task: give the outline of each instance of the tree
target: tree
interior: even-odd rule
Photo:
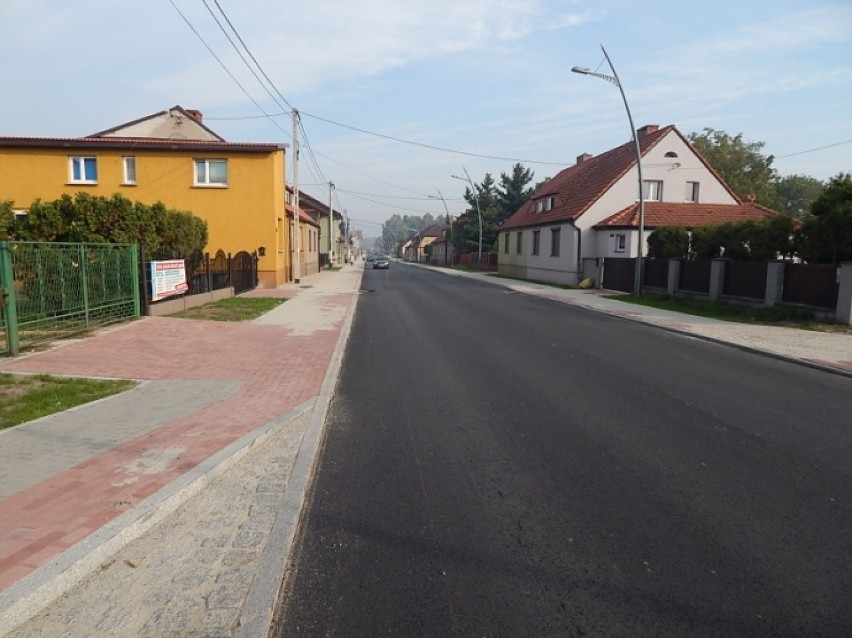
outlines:
[[[723,131],[718,131],[711,128],[704,128],[702,133],[692,133],[687,137],[691,143],[710,164],[740,199],[747,200],[753,196],[757,203],[775,209],[779,208],[774,184],[777,177],[772,165],[774,159],[773,155],[764,156],[760,150],[765,146],[765,142],[747,142],[740,133],[733,137]]]
[[[684,258],[688,257],[690,240],[688,231],[683,226],[664,226],[658,228],[648,236],[648,253],[649,257],[657,259]]]
[[[802,218],[809,212],[811,204],[822,194],[826,187],[825,183],[815,178],[804,175],[791,175],[776,179],[774,185],[780,212],[786,213],[797,218]]]
[[[23,224],[15,227],[15,238],[32,241],[137,243],[149,255],[162,248],[176,255],[187,255],[197,250],[203,250],[208,240],[207,222],[187,212],[168,208],[160,202],[150,205],[132,201],[117,193],[111,197],[93,196],[87,193],[78,193],[75,197],[65,194],[55,200],[47,202],[37,200],[32,203]]]
[[[845,261],[852,261],[852,175],[841,173],[831,179],[823,192],[812,204],[810,214],[805,217],[797,239],[800,256],[806,261],[816,263],[837,263]]]
[[[7,200],[5,201],[0,201],[0,241],[10,239],[14,233],[15,219],[14,211],[12,205],[12,201]]]
[[[532,197],[533,193],[532,188],[528,186],[533,179],[534,173],[531,169],[523,167],[519,162],[513,165],[511,174],[501,173],[500,184],[497,189],[500,208],[498,219],[499,224],[507,219]]]

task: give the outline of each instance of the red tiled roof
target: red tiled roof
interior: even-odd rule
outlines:
[[[504,229],[537,225],[559,221],[574,221],[579,217],[637,162],[633,140],[597,156],[589,158],[560,172],[536,192],[532,200],[528,201],[500,227]],[[673,124],[639,136],[640,151],[643,156],[672,130],[676,130]],[[535,213],[535,199],[550,194],[557,196],[555,205],[550,211]]]
[[[539,189],[531,200],[527,202],[501,226],[501,230],[539,225],[557,222],[574,221],[583,213],[636,164],[635,146],[632,140],[597,156],[584,155],[584,160],[562,171]],[[643,127],[638,130],[640,152],[643,157],[672,131],[691,147],[687,139],[672,124],[655,130]],[[535,200],[546,195],[556,195],[555,206],[550,211],[535,213]],[[700,154],[696,155],[724,186],[724,182]],[[732,197],[739,201],[735,194],[725,185]]]
[[[755,203],[728,204],[673,203],[672,202],[645,202],[644,228],[676,225],[691,228],[698,226],[752,220],[756,221],[780,214]],[[594,226],[595,229],[616,228],[638,228],[638,202],[603,220]]]
[[[319,224],[311,217],[300,207],[299,210],[299,218],[301,222],[307,223],[318,228]],[[292,214],[293,210],[293,205],[289,203],[285,203],[285,208],[286,212]]]

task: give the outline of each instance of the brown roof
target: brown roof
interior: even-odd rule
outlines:
[[[148,148],[153,149],[183,150],[208,152],[255,153],[271,153],[287,147],[283,144],[273,143],[235,143],[210,141],[139,138],[121,138],[113,137],[91,138],[52,138],[30,137],[0,137],[0,148],[65,148],[73,150],[98,149],[106,149],[127,150]]]
[[[300,221],[319,228],[319,224],[303,210],[300,205],[299,210],[299,217]],[[291,215],[294,209],[293,205],[289,203],[285,203],[285,211]]]
[[[755,203],[729,204],[674,203],[653,201],[655,202],[645,202],[644,228],[654,228],[662,226],[682,226],[688,228],[699,226],[751,220],[757,221],[772,216],[778,215],[778,213]],[[595,225],[594,229],[638,228],[638,202],[633,204]]]
[[[585,154],[578,159],[578,163],[560,172],[537,191],[531,200],[527,202],[501,226],[501,230],[568,221],[573,222],[585,212],[609,189],[636,164],[635,146],[632,140],[600,155],[591,157]],[[637,132],[641,155],[645,155],[671,132],[680,136],[687,145],[691,146],[673,124],[660,128],[649,126],[640,128]],[[547,212],[535,213],[535,201],[547,195],[556,195],[555,206]],[[700,154],[695,153],[708,169],[718,176]],[[736,199],[736,195],[728,189],[732,196]]]

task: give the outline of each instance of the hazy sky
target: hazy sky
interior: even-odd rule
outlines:
[[[709,127],[763,143],[780,175],[805,174],[824,179],[852,169],[852,2],[809,0],[695,0],[677,3],[664,0],[257,0],[0,0],[0,88],[0,136],[78,137],[178,105],[204,112],[205,123],[229,141],[291,143],[291,107],[300,110],[306,135],[299,172],[303,190],[327,202],[329,180],[335,183],[335,208],[346,209],[355,227],[374,237],[391,214],[443,214],[439,188],[453,214],[463,211],[463,182],[450,178],[466,168],[477,183],[489,171],[497,180],[517,159],[534,170],[537,181],[573,164],[582,152],[598,154],[631,139],[626,114],[617,88],[601,79],[570,73],[575,65],[609,74],[600,46],[606,47],[625,90],[636,126],[675,124],[684,135]],[[261,67],[255,78],[212,16],[229,29],[220,7]],[[392,141],[387,136],[445,150]],[[261,85],[265,73],[273,83]]]

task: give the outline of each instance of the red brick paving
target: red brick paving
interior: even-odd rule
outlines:
[[[228,398],[122,444],[0,501],[0,590],[5,589],[214,454],[248,432],[318,395],[338,338],[340,326],[308,336],[291,336],[287,328],[280,326],[195,321],[162,317],[146,318],[46,352],[0,363],[2,371],[151,380],[222,380],[242,382],[241,389]],[[144,465],[147,453],[172,452],[154,459],[162,464]],[[348,304],[352,295],[341,295],[332,302]]]

